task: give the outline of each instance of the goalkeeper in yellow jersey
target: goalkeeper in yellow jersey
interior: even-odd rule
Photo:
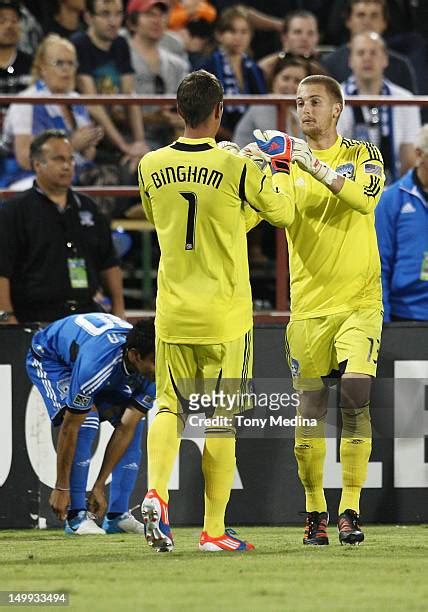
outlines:
[[[323,467],[326,449],[324,432],[329,380],[340,377],[340,404],[343,422],[340,449],[343,486],[339,509],[338,527],[340,543],[358,544],[365,538],[359,524],[359,500],[371,451],[371,429],[369,406],[371,379],[375,376],[382,324],[382,310],[380,264],[374,222],[374,210],[379,200],[384,183],[383,162],[378,149],[371,143],[348,140],[337,134],[336,126],[344,104],[341,88],[335,80],[327,76],[313,75],[300,82],[296,97],[298,119],[307,142],[276,131],[254,132],[258,147],[270,160],[274,177],[288,177],[287,192],[296,203],[295,220],[287,229],[291,286],[291,317],[286,332],[286,350],[295,388],[301,391],[300,416],[317,419],[317,427],[300,426],[296,428],[295,447],[299,475],[306,494],[306,519],[304,543],[318,545],[328,544],[327,528],[328,514],[323,488]]]
[[[201,381],[216,380],[220,388],[225,379],[236,379],[244,386],[252,374],[252,303],[247,254],[246,232],[262,218],[279,227],[290,225],[295,217],[292,196],[280,191],[280,180],[274,189],[272,177],[267,177],[253,161],[217,146],[214,138],[220,125],[223,108],[223,91],[217,78],[202,70],[187,75],[178,88],[177,97],[178,112],[185,122],[185,134],[171,145],[149,153],[139,163],[139,181],[143,207],[148,218],[155,226],[161,250],[156,309],[156,374],[158,411],[148,433],[148,492],[142,504],[142,512],[147,541],[157,552],[168,552],[174,547],[168,516],[168,484],[180,443],[180,435],[188,413],[182,381]],[[203,551],[225,551],[248,550],[255,547],[242,540],[231,530],[225,530],[224,518],[235,471],[235,432],[230,411],[215,427],[207,424],[202,466],[205,482],[205,517],[198,548]]]

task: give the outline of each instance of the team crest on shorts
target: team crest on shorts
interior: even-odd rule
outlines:
[[[66,378],[66,379],[59,380],[57,383],[57,388],[59,392],[61,399],[63,400],[67,397],[70,387],[70,378]]]
[[[292,377],[294,378],[298,377],[300,373],[300,365],[299,361],[293,358],[291,360],[291,368],[290,366]]]
[[[78,407],[87,408],[90,404],[92,400],[91,396],[86,396],[82,394],[77,394],[73,400],[73,404]]]
[[[336,172],[338,174],[345,177],[345,178],[352,179],[354,178],[355,168],[353,163],[347,163],[337,167]]]

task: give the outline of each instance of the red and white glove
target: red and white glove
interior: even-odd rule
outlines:
[[[291,165],[293,144],[293,140],[288,134],[275,130],[270,130],[262,131],[256,128],[253,132],[257,145],[261,152],[265,154],[269,159],[273,173],[278,172],[283,172],[289,174]]]
[[[291,159],[292,161],[297,163],[302,170],[306,171],[319,181],[330,187],[332,183],[337,177],[337,173],[325,163],[321,161],[316,157],[313,154],[307,143],[303,140],[298,138],[292,137],[293,145]]]
[[[270,158],[261,151],[255,142],[253,142],[248,144],[240,150],[239,155],[250,159],[263,171],[270,162]]]

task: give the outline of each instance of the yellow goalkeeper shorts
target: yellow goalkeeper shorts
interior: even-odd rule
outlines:
[[[286,355],[293,379],[294,388],[298,390],[317,390],[323,387],[323,377],[330,379],[338,378],[345,372],[359,373],[375,376],[382,329],[383,314],[381,310],[374,308],[363,308],[323,317],[288,322],[285,334]]]
[[[215,392],[234,393],[243,394],[248,393],[248,385],[252,379],[253,357],[253,333],[252,328],[243,336],[230,342],[210,345],[189,345],[168,343],[157,338],[156,345],[156,402],[159,411],[167,409],[175,413],[187,412],[189,408],[188,403],[191,394],[203,394],[207,396]],[[227,413],[221,410],[216,410],[215,415],[223,413],[230,416],[247,408],[249,403],[243,405],[236,399],[231,409],[229,402]]]

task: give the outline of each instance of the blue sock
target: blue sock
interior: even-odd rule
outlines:
[[[77,510],[86,509],[86,493],[88,476],[92,452],[92,447],[99,428],[99,417],[97,412],[91,410],[81,426],[78,435],[75,453],[72,466],[70,478],[70,492],[71,500],[70,511]]]
[[[129,502],[138,474],[142,456],[141,445],[142,433],[144,426],[144,419],[137,426],[132,440],[124,455],[112,472],[112,481],[110,487],[108,513],[123,513],[129,511]]]

